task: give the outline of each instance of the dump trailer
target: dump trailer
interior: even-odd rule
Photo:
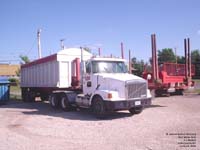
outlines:
[[[153,93],[154,91],[154,96],[164,96],[162,95],[170,96],[170,94],[177,94],[182,95],[184,90],[188,89],[190,87],[194,87],[194,82],[191,80],[189,84],[188,83],[185,77],[185,66],[184,64],[168,63],[163,63],[159,68],[159,79],[157,80],[153,80],[153,78],[148,78],[153,76],[152,72],[144,71],[143,74],[143,78],[147,79],[149,88],[152,92]],[[193,64],[191,68],[192,68],[191,75],[194,76],[195,74],[195,68]]]
[[[143,75],[142,73],[143,78],[147,80],[148,82],[149,89],[151,90],[152,95],[157,96],[161,96],[165,95],[170,96],[170,94],[174,93],[175,94],[180,94],[182,95],[184,90],[189,88],[194,87],[194,81],[192,81],[192,76],[196,75],[195,74],[195,67],[191,63],[190,47],[190,43],[189,39],[185,39],[184,41],[185,53],[185,64],[181,64],[175,63],[165,62],[162,64],[158,65],[157,53],[156,46],[156,37],[154,33],[152,36],[151,34],[152,52],[152,70],[150,71],[144,70]]]
[[[70,48],[62,50],[55,54],[42,58],[21,66],[21,77],[22,99],[26,102],[34,102],[36,97],[40,97],[43,100],[49,100],[50,105],[54,108],[59,108],[60,106],[63,110],[68,111],[75,107],[91,108],[93,113],[98,117],[103,117],[108,111],[129,110],[131,114],[136,114],[141,112],[143,108],[151,104],[151,95],[149,90],[147,81],[137,76],[128,73],[125,60],[120,58],[115,58],[95,57],[88,52],[81,48]]]

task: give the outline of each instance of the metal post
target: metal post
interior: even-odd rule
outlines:
[[[129,49],[129,72],[131,75],[132,71],[132,66],[131,55],[131,51]]]
[[[158,61],[157,54],[156,41],[156,36],[154,33],[154,50],[155,64],[155,72],[156,76],[155,74],[156,80],[159,79],[159,74]]]
[[[121,56],[123,60],[124,58],[124,54],[123,43],[121,41]]]
[[[83,78],[84,70],[84,66],[83,53],[83,49],[84,48],[80,47],[81,51],[81,86],[83,90]]]
[[[41,52],[41,46],[40,37],[41,29],[38,29],[37,33],[38,45],[38,57],[41,58],[42,57]]]
[[[152,33],[151,37],[151,41],[152,51],[152,72],[153,80],[155,80],[155,59],[154,46],[154,36]]]
[[[175,71],[175,75],[177,75],[177,54],[176,47],[174,48],[175,54],[175,60],[176,58],[175,62],[176,60]]]
[[[184,43],[185,57],[185,77],[187,82],[188,80],[188,55],[187,52],[188,54],[187,45],[187,41],[188,40],[184,39]]]
[[[102,49],[98,48],[98,55],[101,56],[101,50]]]
[[[190,40],[188,37],[187,41],[188,51],[188,75],[189,79],[188,83],[190,83],[191,79],[191,59],[190,46]]]

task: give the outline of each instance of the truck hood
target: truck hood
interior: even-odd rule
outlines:
[[[115,72],[115,74],[111,73],[100,73],[102,74],[98,74],[98,76],[103,78],[106,79],[104,78],[108,79],[122,81],[122,82],[134,80],[146,81],[142,78],[137,76],[136,76],[132,74],[124,73],[120,73],[116,74]]]
[[[116,97],[120,98],[118,99],[127,97],[126,92],[127,83],[128,85],[137,84],[142,85],[139,83],[147,83],[147,81],[146,80],[142,78],[131,74],[125,73],[114,74],[110,73],[102,73],[100,74],[96,74],[97,77],[98,75],[97,80],[98,84],[100,84],[100,85],[99,89],[101,90],[114,91],[118,93],[118,96]]]

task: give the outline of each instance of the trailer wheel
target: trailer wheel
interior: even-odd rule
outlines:
[[[26,88],[22,88],[22,98],[23,102],[27,102],[28,100],[28,92]]]
[[[49,101],[50,105],[54,108],[58,108],[59,104],[59,100],[56,94],[51,94],[49,97]]]
[[[25,102],[34,102],[35,100],[35,92],[31,91],[26,88],[23,88],[22,91],[22,100]]]
[[[183,95],[183,89],[177,89],[176,92],[177,95]]]
[[[61,98],[61,103],[60,101],[61,108],[65,111],[69,111],[73,108],[72,107],[70,104],[68,99],[66,95],[62,95]]]
[[[96,96],[93,98],[92,105],[92,109],[93,113],[96,117],[101,119],[105,118],[106,110],[105,112],[105,107],[103,101],[103,100],[100,96]]]
[[[31,91],[29,91],[28,94],[28,102],[35,102],[35,98],[36,96],[35,92]]]
[[[143,110],[143,107],[141,106],[139,107],[134,107],[129,109],[129,111],[132,115],[136,114],[140,114]]]

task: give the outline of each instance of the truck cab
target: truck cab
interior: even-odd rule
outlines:
[[[95,57],[85,62],[82,81],[82,85],[83,93],[77,96],[76,102],[79,106],[92,108],[93,112],[98,116],[103,116],[106,112],[110,111],[125,110],[129,110],[133,114],[140,113],[143,109],[145,107],[151,104],[151,97],[150,93],[148,89],[147,81],[137,76],[128,73],[127,67],[124,59],[116,58],[105,58]]]

